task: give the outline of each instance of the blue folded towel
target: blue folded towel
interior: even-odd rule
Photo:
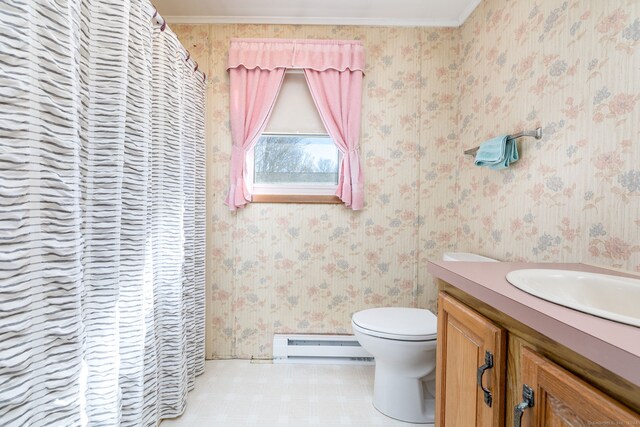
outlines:
[[[508,135],[501,135],[481,143],[475,157],[475,165],[488,167],[495,170],[506,169],[511,163],[516,162],[519,158],[515,139],[509,139]]]

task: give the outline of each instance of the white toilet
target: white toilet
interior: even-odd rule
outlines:
[[[355,337],[364,349],[375,357],[375,372],[373,406],[382,413],[392,418],[411,423],[434,423],[437,316],[428,310],[413,308],[390,307],[363,310],[352,315],[352,326]],[[443,257],[444,261],[458,261],[495,262],[496,260],[469,253],[445,253]]]
[[[352,326],[355,337],[364,349],[375,357],[375,375],[373,405],[382,413],[392,418],[407,422],[418,423],[432,423],[434,419],[434,406],[437,318],[433,313],[427,310],[413,308],[386,307],[363,310],[352,315]]]
[[[477,254],[461,252],[447,252],[443,254],[443,261],[455,261],[478,262],[498,262],[497,260],[479,255]]]

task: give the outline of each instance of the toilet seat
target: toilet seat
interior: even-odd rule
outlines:
[[[429,341],[436,340],[437,328],[437,318],[433,313],[428,310],[414,308],[392,307],[383,307],[364,310],[356,313],[352,316],[352,326],[358,329],[361,333],[376,337],[406,341]]]

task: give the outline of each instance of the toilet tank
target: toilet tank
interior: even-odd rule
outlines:
[[[471,253],[459,252],[445,252],[443,255],[443,261],[456,261],[477,262],[498,262],[497,260],[479,255]]]

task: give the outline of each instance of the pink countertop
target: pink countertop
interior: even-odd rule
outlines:
[[[506,274],[514,270],[539,268],[550,269],[573,270],[638,278],[632,275],[583,264],[555,263],[521,263],[499,262],[495,263],[473,262],[429,261],[427,269],[432,275],[448,283],[576,352],[636,385],[640,386],[640,328],[607,320],[558,305],[533,296],[511,285],[505,278]]]

